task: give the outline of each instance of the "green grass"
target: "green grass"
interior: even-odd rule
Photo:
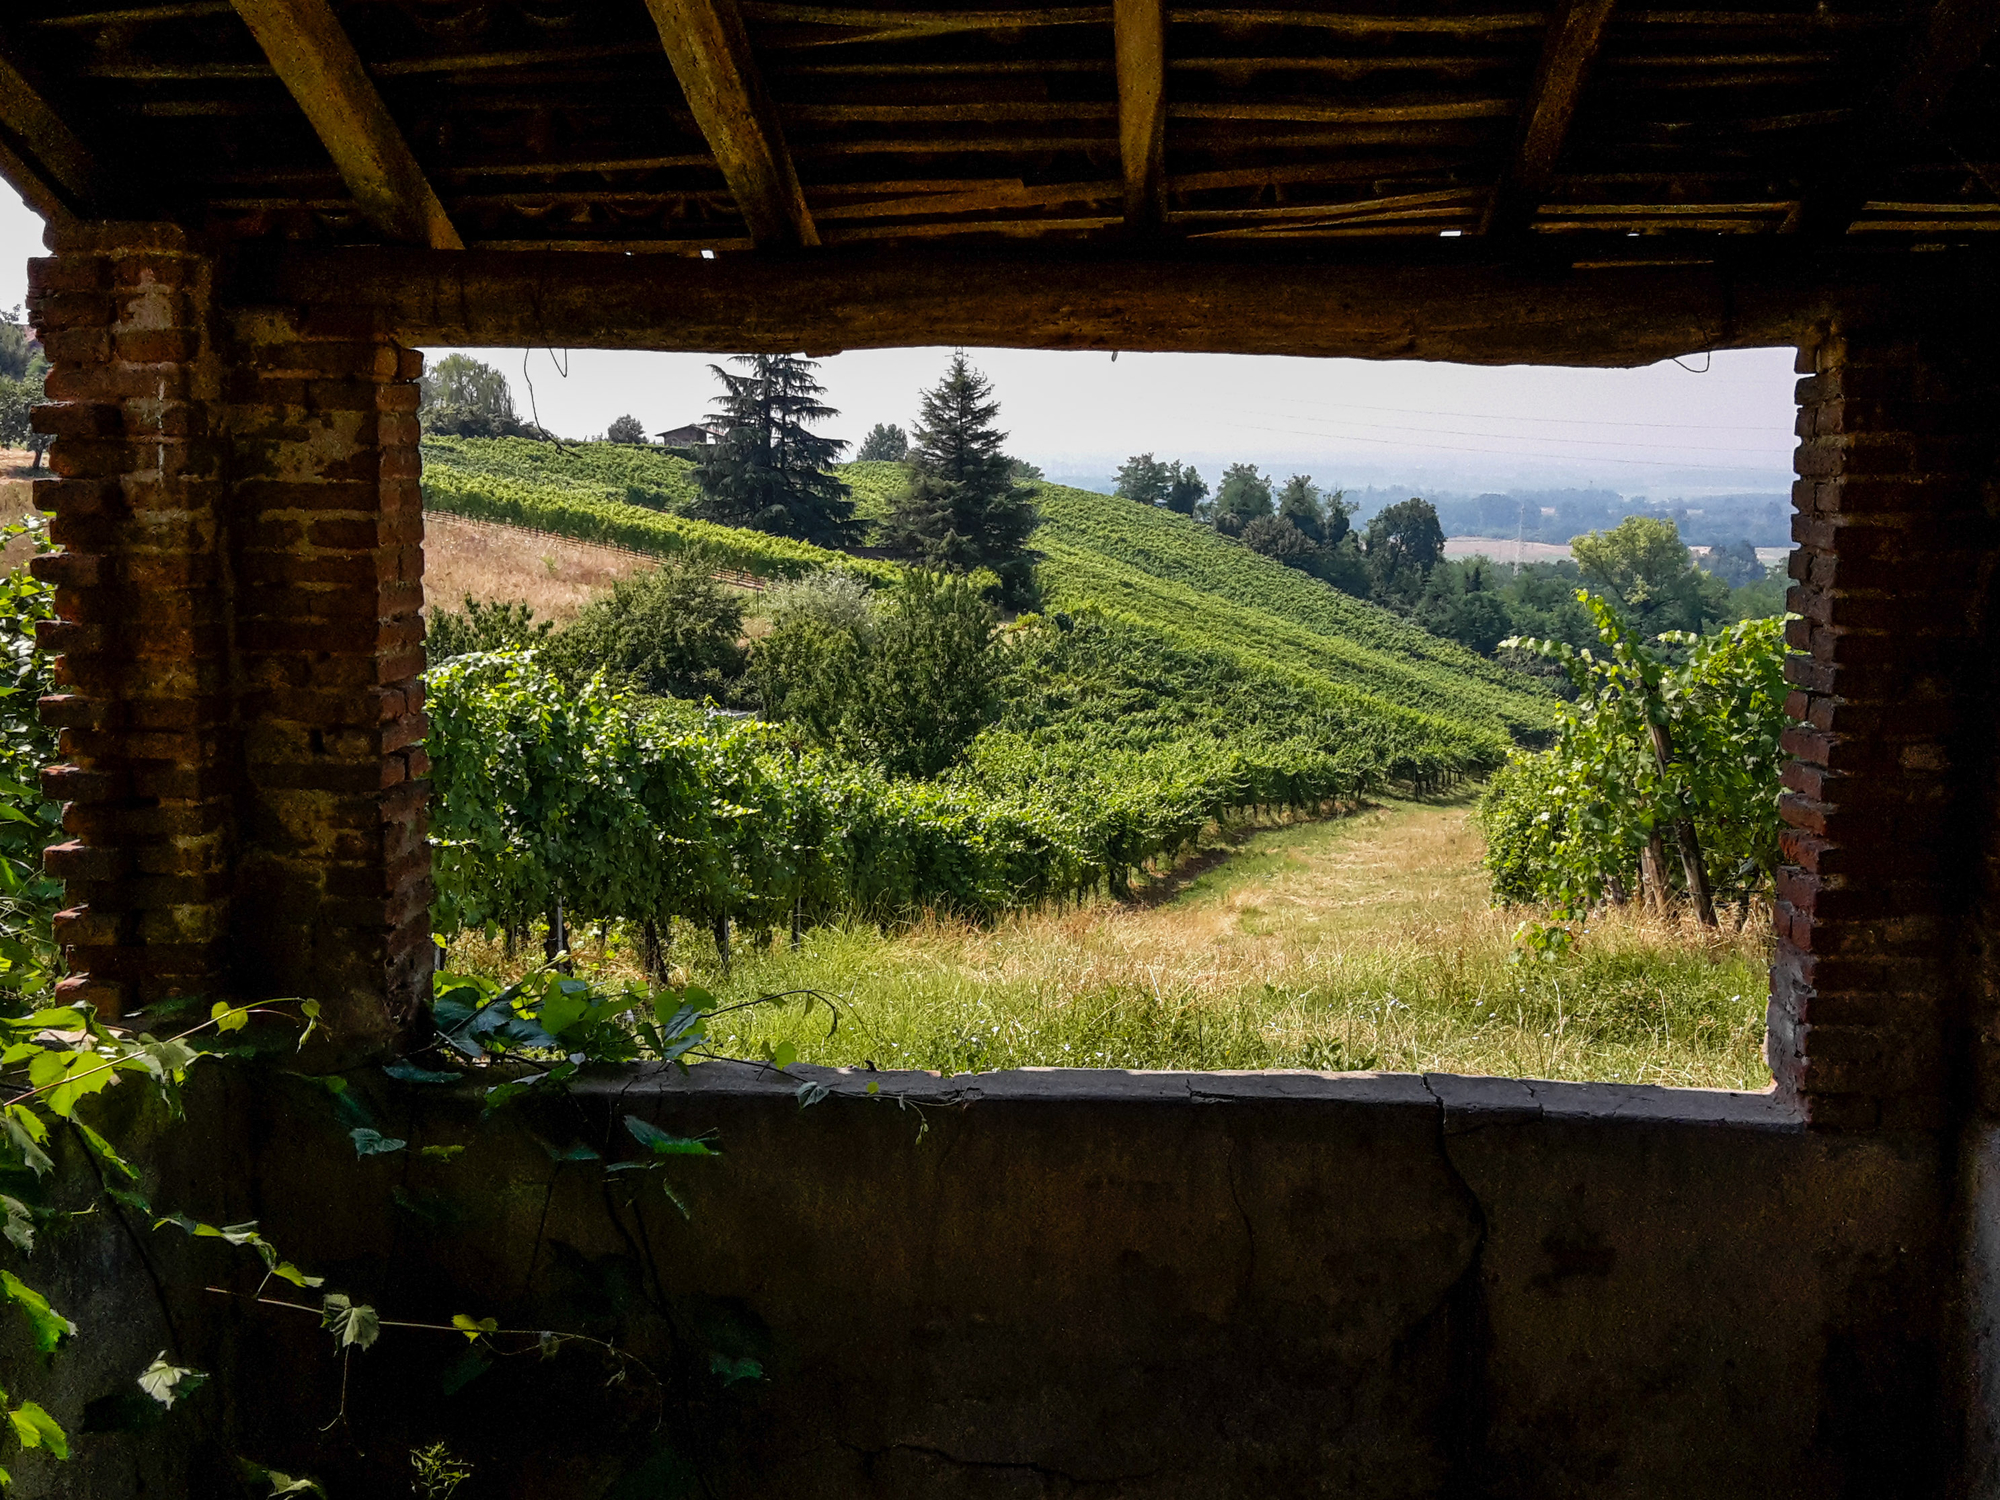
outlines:
[[[738,1014],[717,1037],[719,1049],[740,1056],[788,1042],[806,1062],[965,1072],[1027,1066],[1195,1069],[1290,1068],[1445,1072],[1757,1089],[1770,1081],[1760,1057],[1767,959],[1760,924],[1719,940],[1621,913],[1594,924],[1563,963],[1510,964],[1510,933],[1525,914],[1488,908],[1477,836],[1464,802],[1387,804],[1350,818],[1254,831],[1159,883],[1136,902],[1019,916],[986,928],[933,920],[888,934],[866,926],[816,928],[795,953],[779,938],[762,948],[744,941],[725,975],[706,936],[684,928],[675,939],[685,974],[731,1000],[808,987],[832,999],[841,1024],[820,1004]],[[630,967],[615,940],[594,957],[613,973]],[[497,955],[466,950],[454,962],[491,962]]]

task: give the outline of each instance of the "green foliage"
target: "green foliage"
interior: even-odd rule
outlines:
[[[1645,639],[1671,631],[1703,632],[1730,617],[1728,588],[1722,581],[1696,569],[1673,521],[1633,515],[1609,531],[1588,533],[1573,540],[1570,548],[1583,578],[1618,608],[1623,618]]]
[[[1012,461],[1000,450],[1006,435],[993,426],[999,410],[990,382],[971,366],[961,350],[938,385],[921,396],[921,419],[908,463],[908,482],[880,533],[884,544],[934,570],[968,573],[984,567],[999,575],[1005,599],[1019,603],[1033,597],[1033,570],[1026,544],[1039,519],[1034,506],[1012,472]]]
[[[412,1452],[413,1487],[420,1500],[451,1500],[461,1485],[472,1476],[472,1465],[454,1457],[440,1441]]]
[[[908,436],[899,425],[877,423],[864,438],[855,455],[857,462],[885,462],[900,463],[906,458],[909,448]]]
[[[1217,526],[1230,534],[1237,534],[1253,520],[1274,515],[1271,481],[1250,464],[1238,463],[1227,468],[1216,494],[1214,509]]]
[[[25,376],[40,352],[35,343],[30,337],[19,306],[0,314],[0,380],[18,380]]]
[[[493,367],[464,354],[452,354],[437,362],[421,377],[419,419],[424,433],[479,438],[514,436],[523,432],[506,377]]]
[[[1675,632],[1661,638],[1666,654],[1648,647],[1606,602],[1585,594],[1599,632],[1603,655],[1549,642],[1524,642],[1563,665],[1579,698],[1561,713],[1555,746],[1541,754],[1518,756],[1491,781],[1481,808],[1488,839],[1487,861],[1498,899],[1582,910],[1618,889],[1638,889],[1639,850],[1685,813],[1692,816],[1710,885],[1720,897],[1769,893],[1778,861],[1780,739],[1785,728],[1782,621],[1748,621],[1704,637]],[[1654,744],[1654,725],[1666,732],[1670,753],[1663,767]]]
[[[1194,516],[1200,510],[1208,495],[1207,483],[1192,465],[1184,466],[1177,461],[1170,466],[1167,489],[1163,501],[1165,508],[1185,516]]]
[[[605,438],[607,442],[621,444],[644,444],[647,440],[647,435],[642,424],[636,416],[626,414],[614,419],[607,428]]]
[[[690,512],[698,518],[833,547],[851,545],[861,536],[845,484],[829,471],[847,443],[813,434],[808,426],[839,414],[818,399],[825,391],[813,376],[818,363],[799,355],[758,355],[736,356],[733,361],[748,373],[733,374],[717,366],[709,367],[726,388],[715,417],[724,431],[705,453],[695,473],[701,493]]]
[[[1114,493],[1119,497],[1150,507],[1165,504],[1172,480],[1172,472],[1168,465],[1157,460],[1151,452],[1130,457],[1118,471]]]
[[[62,903],[62,885],[43,873],[43,851],[63,838],[58,805],[45,799],[40,790],[41,769],[59,759],[56,732],[40,722],[39,698],[55,690],[52,659],[36,649],[36,622],[53,617],[53,588],[20,567],[0,578],[0,1013],[48,991],[58,977],[59,956],[52,934],[52,918]],[[0,537],[31,535],[42,548],[45,523],[0,526]]]
[[[30,339],[17,309],[0,315],[0,447],[31,449],[37,468],[52,439],[33,430],[31,408],[43,401],[48,364],[38,344]]]
[[[880,766],[892,774],[930,778],[950,766],[994,715],[1000,660],[992,644],[993,615],[972,584],[963,578],[914,570],[877,607],[858,616],[838,608],[844,600],[829,590],[819,608],[792,603],[778,612],[771,634],[758,646],[756,671],[763,700],[771,716],[798,723],[816,744]]]
[[[1410,612],[1416,605],[1432,572],[1442,558],[1445,539],[1433,505],[1419,497],[1384,508],[1369,520],[1363,541],[1372,599],[1399,612]]]
[[[715,563],[706,553],[692,550],[663,559],[658,566],[618,580],[610,594],[592,601],[548,643],[546,657],[560,674],[574,681],[599,672],[638,693],[695,700],[708,697],[727,702],[747,662],[740,644],[744,613],[742,595],[722,587],[711,576]]]
[[[525,648],[543,644],[554,629],[554,621],[534,621],[532,607],[523,601],[501,602],[482,602],[467,594],[462,612],[434,609],[428,611],[425,645],[427,660],[434,664],[465,654],[513,648]]]
[[[1786,613],[1788,592],[1792,583],[1787,564],[1781,561],[1766,569],[1762,577],[1734,588],[1730,591],[1729,606],[1731,617],[1738,621],[1779,617]]]

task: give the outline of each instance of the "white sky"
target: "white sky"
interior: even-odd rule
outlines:
[[[1145,451],[1198,463],[1213,483],[1225,463],[1248,460],[1268,470],[1311,472],[1322,484],[1472,491],[1593,486],[1653,498],[1789,488],[1793,440],[1792,351],[1731,351],[1630,371],[1207,355],[975,350],[972,358],[995,383],[1011,453],[1041,465],[1054,477],[1108,476],[1128,454]],[[599,435],[614,417],[630,411],[652,431],[680,425],[705,413],[716,386],[706,367],[719,356],[608,351],[529,351],[522,351],[468,350],[507,372],[520,410],[568,437]],[[841,417],[823,430],[857,442],[877,420],[912,425],[919,388],[936,380],[950,353],[940,348],[851,352],[825,360],[820,375]],[[41,254],[40,222],[0,184],[0,309],[24,299],[26,257]]]

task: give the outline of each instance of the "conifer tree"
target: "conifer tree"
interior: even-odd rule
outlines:
[[[955,353],[944,379],[921,397],[921,415],[909,459],[910,483],[882,530],[886,545],[932,568],[962,573],[985,567],[1000,575],[1006,599],[1024,603],[1032,595],[1032,561],[1025,544],[1040,518],[1027,493],[1012,477],[1010,459],[1000,450],[1006,436],[993,425],[999,409],[990,382],[971,366],[962,351]]]
[[[799,355],[744,355],[731,360],[746,371],[738,375],[715,365],[710,368],[725,387],[714,416],[724,432],[695,471],[701,494],[688,513],[700,518],[833,547],[851,546],[861,536],[847,485],[828,471],[847,443],[810,432],[808,426],[839,414],[818,399],[825,391],[812,375],[818,363]]]

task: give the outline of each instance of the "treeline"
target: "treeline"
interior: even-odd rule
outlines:
[[[1608,530],[1575,537],[1574,560],[1504,568],[1481,556],[1457,561],[1444,556],[1446,531],[1432,502],[1416,497],[1383,507],[1356,529],[1356,505],[1340,490],[1322,491],[1308,475],[1292,475],[1280,488],[1249,463],[1230,466],[1213,498],[1192,468],[1141,453],[1119,470],[1116,494],[1141,505],[1176,510],[1263,555],[1406,617],[1429,632],[1491,657],[1509,636],[1539,635],[1581,647],[1595,639],[1594,626],[1574,595],[1580,585],[1594,590],[1647,635],[1670,629],[1702,632],[1735,620],[1782,614],[1785,585],[1781,568],[1764,568],[1747,541],[1716,550],[1699,567],[1670,519],[1630,516]]]

